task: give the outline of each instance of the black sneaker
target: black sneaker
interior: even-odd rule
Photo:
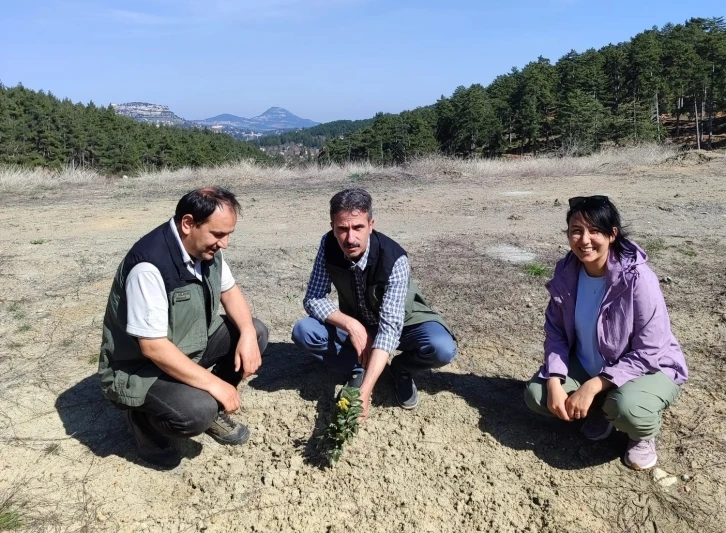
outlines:
[[[240,445],[245,443],[249,437],[249,430],[245,425],[236,423],[226,414],[220,413],[211,426],[204,432],[210,436],[219,443],[225,445]]]
[[[347,382],[346,381],[346,386],[349,387],[360,388],[363,382],[365,374],[365,370],[362,368],[355,368],[352,372]]]
[[[415,409],[419,403],[419,394],[411,373],[405,370],[396,368],[396,366],[392,364],[390,368],[392,375],[394,379],[395,395],[400,407],[407,410]]]
[[[171,440],[159,434],[152,429],[149,424],[144,413],[131,409],[126,411],[126,417],[128,426],[134,437],[139,457],[150,464],[166,469],[172,469],[179,465],[181,461],[181,457],[172,444]]]

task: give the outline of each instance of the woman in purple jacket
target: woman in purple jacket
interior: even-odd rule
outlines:
[[[551,295],[545,320],[544,364],[525,389],[525,401],[533,411],[568,421],[586,419],[581,430],[589,440],[607,439],[614,427],[630,437],[624,459],[626,464],[636,470],[648,469],[656,464],[655,438],[662,424],[661,414],[678,396],[680,387],[687,379],[686,363],[678,343],[672,333],[665,303],[656,275],[646,264],[647,256],[639,246],[626,238],[617,209],[606,196],[571,197],[566,218],[570,252],[557,263],[553,279],[546,285]]]

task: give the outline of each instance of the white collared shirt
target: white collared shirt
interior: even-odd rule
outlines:
[[[129,273],[126,280],[127,314],[127,323],[126,332],[133,336],[148,338],[161,338],[167,336],[168,328],[168,297],[161,273],[152,263],[143,262],[134,266]],[[169,223],[173,234],[179,246],[183,260],[189,271],[202,281],[201,260],[194,260],[185,249],[180,239],[173,217]],[[235,281],[225,260],[222,257],[221,288],[222,293],[235,286]]]

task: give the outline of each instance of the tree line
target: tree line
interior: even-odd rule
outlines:
[[[55,97],[52,93],[27,89],[21,85],[6,87],[0,83],[0,163],[26,166],[58,168],[64,166],[92,167],[110,173],[123,173],[145,168],[151,169],[210,166],[242,159],[253,159],[264,163],[272,159],[255,147],[226,135],[194,128],[184,128],[143,124],[116,114],[111,106],[105,107],[97,106],[92,102],[86,105]]]
[[[299,143],[311,148],[321,148],[324,144],[326,139],[337,137],[352,133],[364,128],[372,125],[374,119],[365,119],[361,120],[341,120],[320,124],[316,126],[298,131],[292,131],[277,135],[267,135],[248,142],[255,146],[262,146],[267,147],[278,146],[282,146],[293,143]]]
[[[487,86],[458,87],[450,97],[442,96],[435,105],[394,115],[378,113],[371,125],[343,137],[327,138],[319,157],[320,161],[341,163],[354,160],[365,160],[375,163],[403,163],[412,157],[435,152],[464,157],[493,156],[506,152],[533,153],[565,148],[572,153],[588,153],[606,143],[618,145],[632,142],[663,141],[669,136],[679,138],[689,132],[701,148],[713,148],[715,133],[726,132],[726,121],[718,120],[726,111],[726,23],[723,17],[691,19],[683,24],[670,24],[642,32],[629,41],[579,53],[573,50],[553,64],[543,56],[521,68],[499,76]],[[685,120],[695,123],[697,131],[685,132]],[[669,117],[669,124],[664,124],[663,117]]]

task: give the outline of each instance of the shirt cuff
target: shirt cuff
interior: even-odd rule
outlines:
[[[398,344],[398,342],[393,341],[389,338],[377,335],[372,345],[371,349],[380,349],[392,355]]]
[[[324,322],[326,321],[328,317],[338,309],[329,299],[325,298],[317,299],[310,300],[303,305],[310,316]]]
[[[153,330],[147,330],[127,325],[126,331],[129,335],[140,338],[167,338],[167,331]]]

